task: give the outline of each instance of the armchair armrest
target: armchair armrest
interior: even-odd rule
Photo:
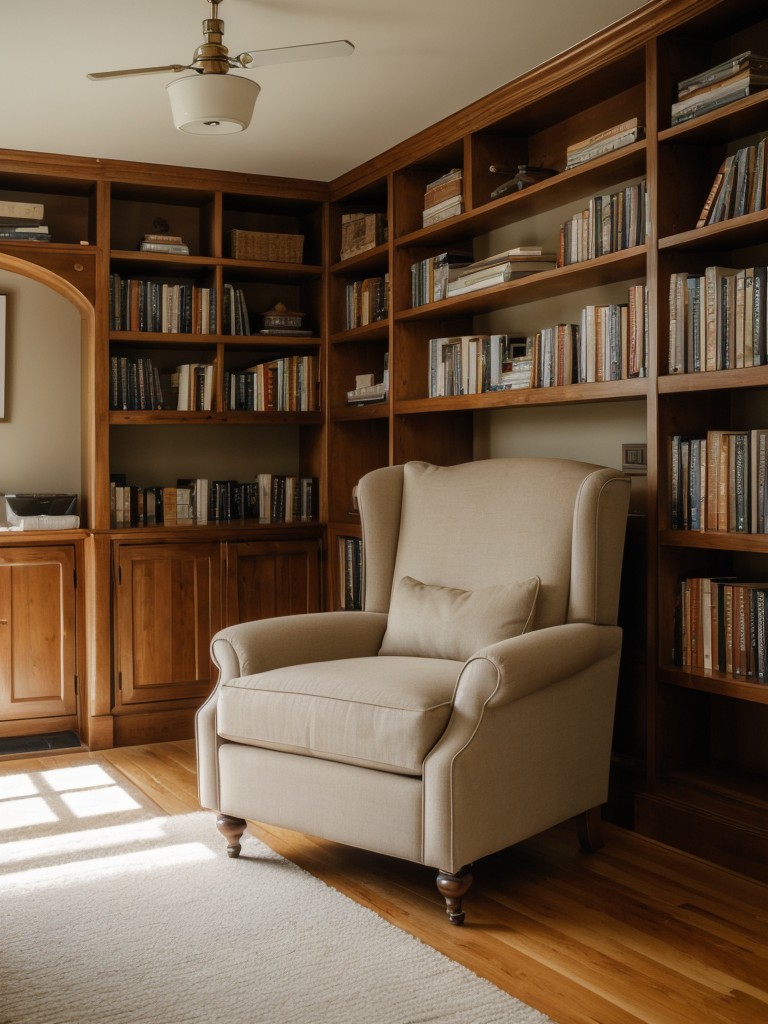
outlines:
[[[616,654],[621,649],[622,633],[621,627],[586,623],[571,623],[532,631],[515,638],[497,643],[476,653],[467,665],[476,659],[483,659],[491,663],[498,675],[498,686],[488,706],[500,706],[546,688]]]
[[[220,672],[220,681],[299,663],[377,655],[387,624],[387,614],[371,612],[319,612],[258,620],[225,628],[214,636],[211,643],[211,655]]]

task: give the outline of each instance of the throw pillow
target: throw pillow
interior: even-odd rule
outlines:
[[[538,576],[510,584],[493,586],[470,591],[424,583],[406,575],[399,580],[392,595],[387,626],[379,654],[426,657],[465,661],[477,650],[491,644],[520,635],[532,627],[540,580]]]

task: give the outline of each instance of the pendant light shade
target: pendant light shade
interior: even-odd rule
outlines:
[[[228,74],[195,74],[171,81],[167,87],[175,127],[180,131],[200,135],[230,134],[242,131],[249,125],[257,97],[261,87],[252,80]]]

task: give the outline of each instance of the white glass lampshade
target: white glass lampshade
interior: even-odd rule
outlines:
[[[194,74],[171,81],[167,87],[175,127],[184,132],[202,135],[230,134],[242,131],[249,125],[260,86],[252,80],[228,74]]]

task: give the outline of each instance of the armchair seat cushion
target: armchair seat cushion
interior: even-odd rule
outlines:
[[[376,656],[301,664],[232,679],[221,686],[217,710],[217,734],[224,740],[363,766],[405,775],[420,776],[424,759],[445,730],[451,711],[455,687],[463,662],[422,657]]]

